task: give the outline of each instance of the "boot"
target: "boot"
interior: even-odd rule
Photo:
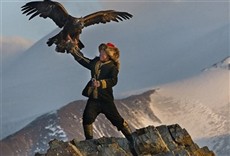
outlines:
[[[129,145],[131,153],[135,156],[139,156],[138,155],[135,150],[134,143],[134,139],[133,139],[131,130],[127,122],[125,121],[124,120],[123,127],[122,126],[121,131],[126,138],[129,142]]]
[[[121,131],[128,141],[131,142],[133,141],[132,136],[132,134],[130,133],[132,133],[130,128],[127,122],[125,121],[124,120],[123,127],[122,126]]]
[[[83,125],[84,132],[86,140],[94,139],[93,138],[93,125],[91,124],[87,124],[89,125]]]

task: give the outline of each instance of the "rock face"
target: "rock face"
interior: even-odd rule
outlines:
[[[134,140],[134,148],[136,152],[139,156],[201,156],[215,156],[215,154],[211,151],[206,146],[201,148],[195,143],[193,141],[191,137],[186,130],[181,128],[178,124],[173,125],[168,126],[164,125],[156,127],[150,126],[144,128],[138,129],[132,133]],[[60,141],[55,139],[49,142],[50,147],[45,154],[36,153],[35,156],[96,156],[94,155],[103,156],[131,156],[133,155],[129,147],[130,147],[128,142],[125,138],[103,137],[102,138],[90,140],[82,141],[78,141],[77,138],[69,142]]]

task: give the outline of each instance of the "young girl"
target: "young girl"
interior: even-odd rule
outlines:
[[[87,139],[93,139],[93,124],[97,116],[101,113],[105,115],[108,120],[122,132],[129,142],[133,144],[133,140],[130,129],[127,122],[122,118],[117,109],[114,103],[113,88],[117,83],[118,81],[119,66],[120,68],[119,55],[120,53],[118,48],[114,44],[110,43],[103,43],[99,45],[99,57],[95,57],[94,59],[90,59],[83,56],[83,54],[79,51],[70,51],[70,52],[77,62],[78,62],[83,66],[91,71],[91,80],[87,84],[82,93],[84,96],[89,97],[83,114],[83,127],[86,140]]]

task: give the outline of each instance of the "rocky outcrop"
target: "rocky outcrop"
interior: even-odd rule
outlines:
[[[211,151],[206,146],[201,148],[195,143],[193,141],[186,129],[183,129],[177,124],[173,125],[168,126],[164,125],[156,127],[150,126],[144,128],[138,129],[132,133],[134,140],[134,148],[137,154],[141,156],[147,155],[150,156],[215,156],[215,154]],[[80,141],[76,138],[69,142],[60,141],[55,139],[49,142],[50,147],[45,154],[36,153],[35,156],[52,156],[56,155],[61,156],[114,156],[131,156],[133,152],[130,151],[129,145],[128,141],[124,138],[102,137],[102,138],[84,141]]]

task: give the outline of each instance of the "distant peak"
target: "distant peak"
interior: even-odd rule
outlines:
[[[230,63],[230,56],[227,57],[223,60],[221,62],[222,65],[227,66],[229,67]]]
[[[227,57],[221,61],[212,65],[211,67],[207,68],[204,69],[204,71],[215,68],[220,68],[230,70],[230,56]]]

